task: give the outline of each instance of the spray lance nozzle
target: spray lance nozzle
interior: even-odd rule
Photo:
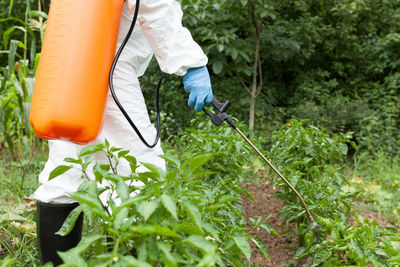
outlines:
[[[211,103],[218,112],[219,113],[213,113],[204,107],[203,108],[203,112],[210,117],[213,124],[217,126],[219,126],[225,121],[234,129],[236,130],[237,128],[236,124],[233,121],[226,112],[230,106],[231,105],[229,101],[227,100],[222,103],[218,101],[214,96],[213,99]]]
[[[213,124],[219,126],[225,121],[238,133],[270,167],[286,184],[296,195],[301,202],[307,214],[310,221],[314,223],[314,219],[305,202],[301,195],[298,192],[291,184],[279,171],[259,150],[240,130],[226,112],[231,105],[229,101],[220,102],[214,97],[211,103],[213,107],[217,110],[217,113],[213,113],[204,107],[202,109],[204,113],[210,117]]]

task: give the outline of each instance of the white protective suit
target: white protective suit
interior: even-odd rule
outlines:
[[[133,33],[119,60],[114,73],[114,86],[116,93],[122,104],[148,142],[154,140],[156,133],[155,127],[150,122],[147,110],[137,77],[143,75],[154,53],[162,71],[169,74],[184,75],[188,69],[207,65],[207,58],[200,47],[195,43],[187,29],[181,25],[182,13],[179,3],[173,0],[142,0],[140,6],[138,20]],[[65,165],[64,158],[76,158],[83,146],[64,141],[49,140],[49,158],[39,178],[40,186],[34,194],[34,198],[42,202],[60,204],[77,202],[69,195],[75,192],[83,181],[80,170],[74,168],[48,182],[50,172],[60,165]],[[114,102],[110,95],[107,101],[103,128],[97,139],[92,143],[103,142],[106,138],[112,146],[130,150],[132,155],[136,157],[139,162],[148,162],[165,169],[165,163],[159,156],[163,153],[159,143],[155,148],[148,148],[139,139]],[[124,39],[132,21],[134,8],[129,11],[125,3],[122,16],[118,41],[118,48]],[[122,176],[130,172],[129,164],[121,160],[118,171]],[[103,162],[106,158],[96,155],[96,162]],[[146,170],[142,165],[137,172]]]

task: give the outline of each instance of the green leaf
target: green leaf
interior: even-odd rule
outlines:
[[[204,254],[211,253],[215,250],[215,246],[210,242],[206,240],[203,236],[193,235],[192,235],[187,238],[183,240],[183,242],[190,245],[199,250]]]
[[[71,195],[82,204],[86,204],[90,209],[93,212],[104,218],[109,218],[109,217],[106,213],[105,209],[103,207],[101,202],[98,197],[93,196],[86,192],[78,192],[71,194]]]
[[[8,49],[8,43],[10,34],[18,27],[15,26],[13,26],[7,29],[7,30],[3,32],[3,45],[4,49]]]
[[[129,150],[123,150],[118,153],[118,157],[121,158],[125,157],[127,154],[128,156]]]
[[[201,167],[205,164],[211,159],[212,155],[213,154],[204,154],[202,155],[196,156],[190,160],[189,166],[190,172],[194,172],[192,171],[196,170]]]
[[[347,155],[348,150],[348,146],[347,145],[343,143],[339,143],[338,145],[338,149],[341,154],[343,155]]]
[[[163,255],[162,254],[163,263],[168,267],[174,267],[178,266],[175,258],[171,253],[171,247],[169,244],[160,242],[157,242],[157,247],[162,251]]]
[[[177,220],[178,220],[177,212],[177,208],[175,199],[173,197],[164,194],[164,195],[161,196],[161,201],[163,205],[173,217]]]
[[[375,230],[379,235],[386,236],[394,236],[398,234],[399,232],[396,228],[392,227],[380,227]]]
[[[193,222],[199,229],[202,233],[202,222],[201,218],[200,213],[197,206],[187,200],[181,200],[181,204],[182,204],[186,212]]]
[[[255,245],[256,245],[263,255],[265,259],[269,261],[268,249],[267,248],[263,240],[262,241],[259,237],[255,236],[256,237],[251,237],[251,239]]]
[[[165,171],[160,168],[159,167],[149,163],[142,163],[143,167],[144,166],[151,171],[154,175],[150,177],[153,178],[155,180],[160,181],[160,179],[159,179],[160,177],[162,181],[163,180],[165,179]]]
[[[239,197],[224,196],[222,197],[218,200],[219,205],[220,204],[228,202],[234,202],[240,199]]]
[[[118,195],[121,199],[122,201],[127,200],[130,198],[129,192],[129,188],[125,181],[119,181],[116,187],[116,191]]]
[[[219,231],[215,229],[213,225],[211,223],[205,222],[202,224],[202,228],[208,233],[216,240],[219,242],[221,242],[220,238],[219,237]]]
[[[16,160],[16,153],[15,153],[13,141],[7,131],[2,133],[6,134],[5,135],[7,143],[11,152],[13,156],[13,159]],[[7,119],[6,120],[7,122]]]
[[[65,252],[57,252],[57,253],[63,261],[66,264],[62,264],[65,266],[82,267],[87,267],[88,265],[83,257],[81,256],[76,252],[72,250],[69,250]]]
[[[393,257],[387,260],[391,263],[400,264],[400,256],[395,256],[397,257]]]
[[[122,149],[123,148],[111,147],[110,152],[114,153],[115,152],[121,151]]]
[[[27,219],[11,211],[9,211],[7,210],[6,212],[0,215],[0,223],[14,221],[26,221]]]
[[[201,260],[196,266],[197,267],[201,267],[216,266],[216,261],[221,260],[218,255],[215,251],[210,251],[210,252],[204,255],[204,256]]]
[[[330,248],[326,247],[322,247],[321,249],[317,251],[315,255],[314,254],[313,266],[316,266],[320,264],[329,258],[332,254],[332,250]]]
[[[77,220],[80,215],[82,212],[82,206],[78,206],[73,210],[72,210],[65,220],[59,231],[54,234],[57,234],[63,236],[65,236],[69,234],[74,228]]]
[[[74,167],[71,166],[61,165],[57,167],[50,173],[48,181],[49,179],[49,181],[59,176],[60,175],[61,175],[72,168]]]
[[[90,234],[86,236],[82,238],[82,239],[75,248],[72,249],[73,252],[79,254],[83,253],[95,242],[105,236],[98,234]]]
[[[251,254],[251,248],[246,237],[240,236],[234,236],[233,239],[235,243],[246,257],[250,262]]]
[[[30,62],[31,67],[34,67],[34,63],[36,52],[36,39],[32,39],[31,41],[30,48]]]
[[[130,231],[141,234],[146,235],[153,234],[162,235],[160,236],[178,237],[177,233],[173,230],[169,229],[169,228],[157,225],[140,225],[138,226],[134,226],[130,227]]]
[[[70,163],[78,164],[81,165],[82,163],[82,159],[80,158],[76,159],[72,158],[65,158],[64,161]]]
[[[148,219],[154,212],[158,207],[159,205],[159,201],[158,199],[154,199],[150,201],[145,201],[139,202],[136,206],[138,212],[144,217],[145,221],[149,220]]]
[[[35,16],[37,17],[41,17],[47,19],[48,16],[47,13],[43,12],[44,11],[35,10],[31,10],[30,14]]]
[[[294,259],[300,259],[306,251],[306,248],[305,247],[302,247],[298,248],[295,252]]]
[[[234,61],[238,56],[238,52],[237,49],[233,48],[231,52],[231,56]]]
[[[9,48],[8,65],[8,77],[11,78],[13,73],[14,73],[15,63],[15,58],[18,46],[19,41],[15,40],[11,40],[10,46]]]
[[[88,145],[83,148],[78,155],[82,157],[83,156],[90,154],[92,154],[98,152],[103,151],[104,147],[104,144],[100,143],[99,143],[92,145]]]
[[[113,222],[114,226],[114,227],[117,231],[128,217],[129,213],[129,209],[127,208],[123,208],[117,213]]]
[[[152,265],[144,261],[139,260],[129,255],[130,256],[123,256],[119,262],[117,263],[121,263],[120,266],[140,267],[152,267]]]
[[[223,62],[221,61],[215,61],[212,65],[213,72],[218,75],[219,74],[222,72],[223,68]]]
[[[131,169],[132,174],[133,173],[135,173],[138,166],[137,163],[137,161],[135,157],[130,155],[125,155],[127,156],[123,156],[124,159],[128,161]]]
[[[118,208],[119,210],[126,207],[130,207],[143,200],[148,199],[148,196],[141,194],[135,196],[134,197],[129,199],[125,201],[122,201],[121,205]]]
[[[106,177],[111,174],[106,170],[103,169],[100,164],[96,163],[93,168],[93,172],[95,176],[96,181],[100,183],[102,183],[104,177]],[[108,164],[107,166],[109,166]]]
[[[169,154],[164,154],[166,155],[159,156],[168,162],[169,163],[174,164],[172,165],[176,166],[179,170],[181,166],[181,163],[179,159],[174,156]]]
[[[350,251],[355,252],[356,255],[361,258],[364,257],[364,253],[363,249],[358,243],[355,239],[351,239],[349,243],[349,247]]]
[[[181,223],[177,225],[176,225],[173,230],[176,232],[181,231],[186,234],[189,235],[201,235],[203,234],[199,228],[192,224],[185,223]]]
[[[0,261],[0,267],[8,267],[13,266],[14,262],[15,263],[17,259],[16,257],[14,258],[9,257],[11,256],[7,256],[7,257],[1,260]]]

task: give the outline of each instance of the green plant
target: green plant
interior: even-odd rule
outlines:
[[[3,49],[0,53],[7,55],[7,64],[0,66],[0,145],[1,159],[9,160],[11,157],[15,162],[14,166],[22,171],[18,185],[21,191],[22,190],[34,156],[34,151],[41,146],[43,147],[43,142],[36,138],[32,129],[29,123],[29,114],[35,79],[34,78],[40,55],[36,54],[37,39],[31,24],[35,21],[32,17],[32,15],[41,17],[36,24],[44,23],[43,19],[47,15],[40,11],[31,11],[31,1],[25,1],[25,5],[18,5],[18,8],[24,7],[25,10],[23,19],[12,16],[11,12],[13,8],[13,1],[10,2],[8,17],[0,19],[0,26],[4,28],[4,24],[15,23],[7,28],[2,33],[2,43]]]
[[[312,257],[313,267],[324,263],[327,266],[350,265],[365,266],[371,263],[375,266],[395,266],[400,249],[394,242],[400,240],[400,236],[395,228],[380,228],[376,222],[370,222],[360,218],[357,225],[351,225],[348,221],[347,216],[351,211],[352,199],[358,192],[345,192],[342,188],[343,183],[347,182],[345,177],[341,172],[341,168],[338,164],[343,163],[347,150],[346,142],[354,146],[356,145],[349,140],[352,134],[330,135],[312,126],[305,128],[304,124],[308,121],[300,121],[292,120],[284,130],[274,133],[273,138],[274,144],[271,150],[271,155],[280,165],[282,171],[305,199],[317,222],[308,222],[305,212],[297,199],[289,189],[279,180],[275,183],[282,188],[274,195],[284,200],[287,205],[280,211],[281,217],[287,222],[296,221],[300,246],[296,251],[296,258]]]
[[[397,205],[400,200],[399,188],[400,186],[400,178],[399,174],[400,170],[399,159],[398,157],[388,157],[386,151],[381,151],[372,156],[365,153],[358,154],[354,159],[353,164],[349,170],[351,178],[351,184],[345,189],[351,191],[360,191],[356,199],[359,203],[361,210],[376,211],[379,215],[395,224],[399,224],[400,220],[400,210]]]
[[[73,226],[78,215],[83,211],[91,226],[89,232],[75,248],[60,254],[66,264],[75,264],[79,266],[127,266],[154,266],[160,264],[164,266],[210,266],[214,265],[223,266],[229,265],[244,266],[241,255],[250,260],[251,249],[247,239],[251,239],[268,259],[266,245],[258,238],[250,238],[247,231],[240,204],[240,193],[248,193],[237,185],[234,179],[215,179],[212,185],[203,178],[212,172],[201,168],[213,157],[209,154],[198,154],[183,162],[172,156],[162,156],[172,168],[168,173],[150,164],[144,164],[150,171],[136,174],[137,163],[135,158],[129,155],[129,151],[110,147],[107,141],[104,143],[85,147],[76,159],[66,159],[66,161],[75,165],[58,166],[50,175],[50,179],[77,166],[81,168],[85,181],[72,196],[80,202],[80,206],[69,215],[59,233],[67,234]],[[126,177],[118,175],[116,171],[118,163],[124,159],[130,163],[132,174]],[[102,164],[93,162],[93,153],[105,153],[110,163]],[[89,181],[87,175],[92,168],[97,181]],[[142,181],[143,186],[132,186],[132,180]],[[101,202],[100,194],[106,194],[106,202]],[[132,248],[136,250],[137,258],[131,255]]]
[[[11,259],[17,262],[11,266],[24,266],[28,264],[32,264],[37,262],[36,236],[35,217],[35,202],[25,196],[23,198],[19,192],[15,193],[10,190],[5,188],[1,184],[0,215],[0,259],[4,259],[4,261],[0,262],[0,266],[9,266],[1,264],[6,264]],[[4,180],[6,177],[1,176],[1,180]]]
[[[235,179],[238,181],[243,182],[243,167],[249,164],[252,159],[252,151],[245,141],[231,128],[226,123],[218,127],[212,124],[208,116],[202,113],[198,113],[196,118],[191,121],[191,127],[185,130],[180,133],[178,141],[176,142],[179,146],[180,150],[183,150],[186,157],[194,156],[208,153],[211,155],[211,159],[207,165],[206,163],[206,168],[214,172],[210,177],[231,178]],[[242,123],[236,122],[239,128],[245,128]]]
[[[7,257],[1,260],[0,261],[0,266],[3,267],[8,267],[15,263],[17,259],[15,258],[14,258],[7,256]]]
[[[344,157],[347,153],[348,148],[345,142],[350,142],[351,134],[330,135],[312,126],[305,128],[302,126],[308,121],[300,121],[292,120],[285,129],[274,133],[272,137],[273,145],[270,152],[271,158],[280,165],[280,169],[284,173],[291,183],[305,199],[312,213],[318,214],[323,217],[329,215],[337,214],[350,209],[351,205],[350,195],[341,190],[341,185],[346,179],[340,171],[339,163],[344,162]],[[294,194],[287,188],[283,186],[283,182],[278,179],[275,183],[283,189],[274,195],[284,200],[289,204],[281,211],[281,216],[289,222],[293,220],[304,222],[306,221],[305,213],[300,203]]]
[[[371,264],[374,266],[399,266],[400,262],[400,248],[397,246],[400,239],[397,228],[385,227],[380,227],[376,221],[366,219],[361,217],[356,220],[356,224],[352,225],[348,223],[346,219],[336,217],[332,219],[317,217],[319,223],[326,232],[323,239],[318,242],[310,238],[307,245],[299,248],[296,252],[295,258],[301,258],[309,255],[313,255],[313,266],[338,266],[346,265],[367,266]]]

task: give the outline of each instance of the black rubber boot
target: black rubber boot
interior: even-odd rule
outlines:
[[[62,259],[58,256],[57,251],[66,251],[76,246],[81,239],[83,220],[83,213],[81,213],[76,222],[74,229],[65,237],[55,234],[60,229],[70,212],[79,205],[78,203],[68,204],[52,204],[40,202],[38,200],[37,207],[37,230],[39,254],[41,259],[41,263],[44,264],[48,262],[52,262],[56,266],[62,263]]]

